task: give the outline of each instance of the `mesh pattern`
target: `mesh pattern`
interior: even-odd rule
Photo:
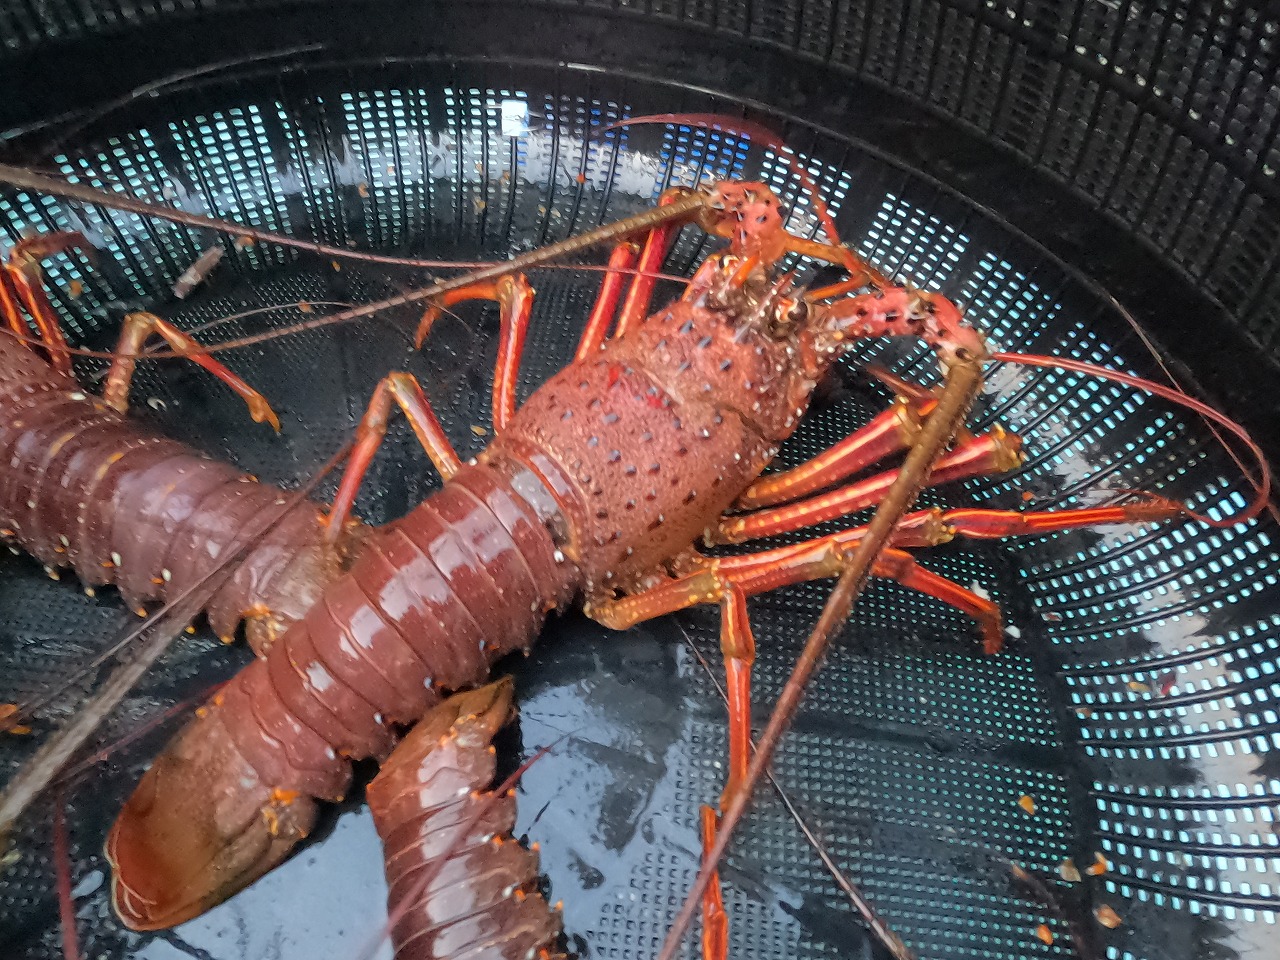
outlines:
[[[844,865],[922,956],[1072,956],[1065,926],[1047,946],[1033,933],[1045,911],[1010,883],[1003,856],[1041,872],[1109,957],[1192,958],[1275,936],[1279,781],[1268,751],[1277,744],[1275,528],[1267,523],[1221,533],[1175,524],[1155,529],[1090,530],[985,547],[954,543],[921,559],[933,571],[989,590],[1021,633],[1000,658],[978,658],[971,624],[948,608],[892,585],[876,585],[843,635],[778,763],[778,777]],[[404,69],[394,84],[318,68],[264,84],[250,76],[157,102],[154,121],[70,151],[58,161],[66,173],[308,236],[453,256],[502,256],[643,207],[667,185],[710,175],[769,176],[800,223],[812,216],[778,157],[744,139],[661,126],[587,137],[631,108],[632,97],[671,94],[586,73],[468,75],[426,65]],[[686,646],[715,651],[717,619],[696,612],[615,637],[570,617],[551,626],[537,655],[519,670],[526,752],[567,732],[570,740],[525,777],[521,828],[541,842],[554,896],[567,900],[569,934],[606,957],[651,957],[696,867],[696,807],[719,792],[725,746],[719,699]],[[248,381],[268,385],[286,420],[280,439],[253,429],[217,386],[177,366],[142,366],[135,395],[141,415],[273,481],[294,484],[338,446],[380,375],[403,365],[420,376],[464,458],[483,447],[497,318],[479,307],[441,322],[422,355],[406,350],[413,316],[282,339],[226,358]],[[956,297],[1001,346],[1053,352],[1144,372],[1148,364],[1127,327],[1044,255],[982,212],[850,144],[816,133],[800,159],[833,192],[840,231],[888,271]],[[978,480],[927,495],[926,503],[1019,507],[1027,491],[1038,509],[1094,503],[1111,490],[1149,486],[1220,513],[1239,508],[1248,487],[1201,425],[1159,402],[1070,374],[995,368],[974,421],[1025,432],[1031,457],[1017,476]],[[245,308],[302,302],[365,302],[423,281],[421,274],[327,265],[287,251],[233,244],[210,289],[179,309],[166,289],[210,239],[193,232],[17,193],[3,195],[0,214],[9,237],[57,226],[86,229],[101,254],[95,268],[73,253],[50,264],[54,298],[70,328],[90,343],[110,343],[119,304],[149,304],[193,326]],[[847,955],[860,938],[822,869],[774,798],[765,797],[728,870],[736,941],[769,956]],[[121,615],[110,596],[90,601],[18,557],[3,565],[0,700],[24,699],[106,640]],[[271,890],[319,891],[355,868],[341,828],[269,882],[172,935],[168,944],[218,958],[244,955],[234,930],[284,957],[314,956],[314,946],[270,910]],[[107,819],[157,740],[116,760],[72,799],[75,896],[86,946],[102,956],[148,956],[154,941],[122,933],[106,911],[98,850]],[[784,465],[807,459],[883,407],[887,398],[860,379],[855,366],[874,360],[925,383],[937,377],[927,352],[912,344],[869,343],[851,357],[833,394],[781,453]],[[20,868],[0,878],[0,942],[17,957],[58,955],[44,815],[23,827]],[[541,270],[532,279],[539,293],[520,389],[522,398],[571,355],[597,276]],[[826,590],[809,585],[754,601],[761,703],[772,701]],[[110,741],[235,665],[240,654],[190,639],[103,735]],[[358,506],[375,523],[399,515],[434,487],[424,456],[398,420]],[[315,929],[345,916],[344,935],[371,929],[378,891],[328,908]],[[1113,870],[1076,887],[1051,879],[1063,855],[1084,863],[1103,851]],[[310,315],[297,305],[204,333],[211,341]],[[686,273],[714,246],[687,230],[665,266]],[[1114,904],[1126,925],[1109,932],[1089,919],[1098,903]],[[684,91],[679,108],[725,111],[732,104]],[[886,24],[870,19],[853,32],[879,39]],[[28,747],[3,743],[8,770]],[[1037,798],[1034,818],[1017,806],[1023,793]]]
[[[750,4],[737,0],[637,0],[623,4],[588,0],[581,3],[545,2],[539,6],[620,9],[630,15],[705,29],[741,41],[771,46],[884,86],[968,126],[1069,187],[1150,244],[1226,307],[1230,314],[1268,349],[1276,347],[1280,291],[1272,281],[1280,256],[1276,235],[1276,172],[1280,165],[1280,104],[1275,93],[1276,18],[1246,2],[1064,4],[1034,0],[975,3],[959,0]],[[7,0],[0,8],[0,38],[11,55],[55,41],[123,30],[163,19],[213,13],[236,14],[243,0],[193,0],[160,4],[105,0]]]

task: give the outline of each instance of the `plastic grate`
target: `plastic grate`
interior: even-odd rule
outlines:
[[[1228,942],[1261,943],[1274,934],[1280,784],[1266,754],[1280,744],[1275,527],[1267,523],[1222,532],[1179,523],[1080,531],[987,545],[959,542],[920,554],[923,567],[993,595],[1019,633],[1000,657],[979,657],[970,620],[895,584],[875,584],[840,639],[778,763],[779,780],[888,918],[925,957],[1070,957],[1068,930],[1055,920],[1053,946],[1034,939],[1045,910],[1010,883],[1004,856],[1051,877],[1062,857],[1105,853],[1114,869],[1077,892],[1050,880],[1081,914],[1106,901],[1127,918],[1119,931],[1099,931],[1107,956],[1199,960]],[[247,79],[158,99],[152,121],[71,150],[57,163],[77,178],[332,242],[453,256],[504,256],[646,206],[665,186],[725,174],[768,180],[783,196],[794,228],[818,236],[812,203],[786,162],[746,138],[673,127],[602,130],[667,91],[566,70],[551,78],[420,65],[391,80],[339,70],[296,71],[261,88]],[[689,642],[715,662],[717,617],[702,610],[616,636],[565,617],[520,672],[523,703],[519,748],[527,753],[567,732],[571,738],[525,778],[520,828],[541,842],[554,895],[568,901],[568,932],[601,957],[650,957],[696,866],[696,807],[719,793],[724,755],[722,707]],[[285,338],[224,358],[250,382],[270,384],[286,424],[279,439],[248,427],[242,409],[207,379],[175,366],[141,365],[134,398],[140,415],[276,483],[294,484],[342,442],[378,377],[397,367],[418,373],[464,457],[484,447],[497,311],[475,303],[441,319],[423,353],[409,351],[413,309],[358,327]],[[993,218],[849,144],[809,130],[793,157],[822,187],[844,237],[902,279],[952,295],[1005,348],[1057,353],[1143,372],[1148,365],[1121,320]],[[1248,487],[1203,427],[1162,402],[1068,373],[994,368],[974,422],[1023,432],[1030,457],[1021,472],[926,493],[924,504],[1039,509],[1094,504],[1134,486],[1152,487],[1218,512],[1239,508]],[[277,307],[201,334],[213,341],[313,316],[297,303],[366,302],[423,282],[423,273],[334,266],[280,250],[234,245],[207,290],[179,308],[165,291],[209,239],[179,228],[7,193],[0,212],[10,242],[32,229],[82,228],[100,252],[96,269],[75,254],[49,263],[56,301],[75,335],[109,344],[122,300],[157,307],[192,327],[248,308]],[[770,956],[846,956],[858,935],[830,881],[774,797],[766,795],[728,870],[735,934]],[[104,642],[122,615],[107,595],[90,601],[16,557],[0,575],[0,700],[22,699]],[[809,420],[780,454],[779,466],[804,461],[884,407],[888,397],[858,374],[858,363],[877,362],[929,383],[937,365],[915,344],[861,343]],[[76,872],[86,945],[98,957],[144,957],[159,946],[113,927],[94,875],[105,817],[155,743],[105,770],[101,796],[75,800]],[[599,275],[539,270],[521,399],[570,357]],[[58,956],[41,822],[23,826],[32,855],[0,880],[0,942],[26,957]],[[827,592],[819,584],[753,600],[761,704],[772,701]],[[397,418],[357,505],[375,523],[401,514],[437,485],[409,430]],[[955,10],[922,3],[910,24],[875,7],[840,12],[851,24],[840,43],[864,42],[858,69],[891,74],[892,55],[923,49],[925,31],[954,21]],[[315,950],[247,895],[173,936],[219,960],[234,956],[231,916],[293,958]],[[243,655],[194,638],[105,734],[120,735]],[[353,855],[339,832],[289,865],[288,884],[316,897]],[[314,923],[371,923],[380,894],[374,885]],[[665,269],[687,273],[716,245],[686,229]],[[1011,88],[995,96],[983,123],[1014,122],[1025,110]],[[990,23],[972,58],[1020,60]],[[912,73],[915,89],[938,90],[949,72],[941,60]],[[1021,3],[1016,16],[1051,22],[1049,6]],[[726,108],[688,95],[673,110]],[[1116,29],[1105,13],[1071,31]],[[0,761],[10,770],[23,750],[4,743]],[[1034,818],[1018,806],[1023,793],[1037,798]]]

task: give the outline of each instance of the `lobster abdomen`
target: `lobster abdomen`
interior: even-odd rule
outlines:
[[[199,914],[276,865],[315,822],[315,799],[340,800],[350,784],[352,759],[387,756],[394,725],[413,722],[439,701],[440,692],[481,683],[495,660],[532,642],[548,611],[577,591],[576,570],[561,558],[551,534],[530,502],[512,493],[512,478],[521,468],[502,459],[462,469],[443,489],[400,521],[374,533],[349,571],[266,654],[234,677],[152,766],[120,815],[108,839],[117,909],[125,923],[140,930],[169,926]]]
[[[514,840],[515,798],[510,792],[499,797],[490,792],[497,766],[491,741],[511,712],[511,681],[507,679],[472,692],[454,695],[431,711],[397,747],[367,790],[370,809],[383,844],[396,960],[433,960],[469,956],[523,960],[541,955],[544,960],[562,956],[557,946],[562,924],[537,888],[538,856]]]
[[[286,500],[282,491],[257,482],[232,467],[201,455],[181,443],[147,433],[120,413],[82,391],[73,379],[63,376],[10,338],[0,338],[0,399],[7,414],[0,423],[0,531],[51,569],[71,566],[86,587],[115,584],[131,608],[177,596],[202,579],[247,528],[252,529],[280,510]],[[320,588],[339,573],[339,552],[324,546],[316,506],[305,503],[297,505],[243,560],[233,577],[224,583],[206,605],[212,627],[228,639],[245,613],[265,605],[278,623],[292,622],[318,598]]]

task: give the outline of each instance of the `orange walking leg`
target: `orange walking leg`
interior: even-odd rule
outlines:
[[[523,274],[515,274],[453,290],[434,300],[424,313],[415,334],[415,347],[420,348],[439,315],[449,307],[461,302],[475,300],[489,300],[497,302],[500,308],[499,346],[492,395],[492,415],[495,432],[503,429],[516,410],[515,393],[519,365],[522,355],[535,292]]]
[[[739,543],[752,539],[791,531],[855,513],[879,502],[899,474],[897,470],[890,470],[809,499],[743,515],[722,518],[713,539],[719,543]],[[929,476],[929,486],[935,486],[961,479],[1014,469],[1022,463],[1021,439],[995,427],[991,432],[964,441],[938,460]]]
[[[734,506],[739,509],[748,510],[792,501],[836,483],[885,458],[910,447],[921,429],[921,418],[937,404],[931,397],[921,402],[898,398],[890,409],[875,417],[870,422],[818,456],[792,469],[760,478],[741,495]]]
[[[18,304],[17,293],[14,289],[8,275],[7,269],[0,268],[0,314],[2,314],[6,324],[15,335],[24,338],[28,337],[30,332]]]
[[[44,290],[44,281],[40,261],[53,254],[75,248],[87,249],[87,243],[81,233],[64,231],[44,234],[20,241],[11,249],[6,263],[1,267],[8,283],[0,282],[0,307],[10,328],[20,335],[26,335],[26,326],[17,310],[19,303],[35,325],[52,366],[60,372],[71,376],[70,354],[56,313]]]
[[[126,316],[116,351],[116,357],[109,370],[103,394],[104,402],[121,412],[127,412],[129,390],[136,363],[147,340],[154,335],[160,336],[177,352],[183,355],[224,383],[246,402],[254,422],[267,422],[279,433],[280,425],[278,418],[265,398],[260,393],[206,352],[204,347],[185,333],[153,314],[140,312]]]
[[[377,449],[385,437],[392,402],[398,405],[408,420],[417,437],[443,479],[448,480],[461,466],[460,459],[444,432],[421,387],[411,374],[396,371],[388,375],[377,385],[357,431],[355,444],[346,466],[329,514],[326,536],[336,542],[351,511],[359,487]]]
[[[584,329],[574,358],[575,362],[585,360],[597,352],[607,336],[617,310],[618,303],[628,272],[635,266],[640,248],[634,241],[625,241],[616,245],[608,261],[608,270]]]
[[[623,337],[631,327],[646,317],[656,282],[656,277],[651,275],[660,270],[673,240],[682,225],[678,222],[669,222],[651,229],[645,239],[637,266],[638,271],[626,296],[618,318],[615,337]],[[658,202],[659,207],[669,205],[680,195],[680,191],[664,191]]]
[[[713,873],[702,902],[703,925],[702,936],[702,960],[727,960],[728,950],[728,919],[724,907],[722,889],[717,869]],[[704,862],[714,845],[719,818],[715,810],[706,804],[700,808],[702,843]]]
[[[755,641],[750,627],[746,598],[799,582],[838,577],[848,564],[855,548],[826,537],[764,553],[725,558],[695,558],[704,568],[628,597],[588,603],[584,608],[588,616],[613,629],[625,629],[640,622],[700,604],[721,604],[721,648],[724,655],[729,719],[729,773],[718,809],[725,810],[744,784],[751,753],[751,672],[755,657]],[[872,567],[872,576],[894,579],[907,587],[935,597],[972,616],[980,625],[986,653],[998,652],[1002,638],[1000,610],[993,602],[917,565],[909,553],[896,549],[885,549]],[[727,945],[727,922],[718,875],[710,882],[703,900],[703,960],[725,960]],[[700,812],[704,856],[715,840],[719,817],[713,809],[705,805]]]

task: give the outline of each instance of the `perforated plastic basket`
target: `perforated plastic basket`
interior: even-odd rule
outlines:
[[[407,10],[391,3],[133,7],[52,1],[0,9],[0,80],[10,155],[94,185],[325,242],[447,259],[500,259],[646,207],[664,187],[731,175],[769,180],[788,206],[792,230],[816,232],[811,203],[784,161],[748,138],[678,126],[605,129],[624,117],[660,111],[750,113],[785,136],[831,206],[842,236],[889,273],[956,299],[1000,347],[1074,357],[1163,378],[1143,337],[1151,337],[1184,384],[1200,383],[1276,450],[1275,337],[1272,24],[1235,5],[1204,12],[1141,4],[659,4],[610,10],[474,5]],[[1216,531],[1185,521],[922,551],[924,566],[992,593],[1018,634],[999,657],[982,657],[970,621],[896,585],[876,584],[858,605],[774,765],[778,785],[841,866],[921,957],[1266,958],[1277,956],[1280,775],[1268,750],[1280,743],[1275,525]],[[553,899],[564,899],[570,945],[588,957],[651,958],[697,869],[697,805],[719,796],[726,754],[715,612],[695,611],[616,635],[573,615],[551,623],[530,660],[514,664],[523,713],[503,752],[512,761],[563,737],[522,779],[520,830],[541,843]],[[138,416],[286,487],[302,480],[342,443],[379,378],[393,368],[417,373],[464,457],[484,446],[497,316],[478,306],[441,321],[421,354],[410,349],[413,312],[276,340],[226,356],[284,415],[280,437],[252,424],[220,386],[183,365],[143,365],[133,397]],[[100,844],[111,817],[172,723],[122,749],[67,792],[72,900],[86,957],[356,957],[382,920],[381,851],[356,797],[297,858],[222,908],[169,934],[129,935],[109,913]],[[11,240],[31,230],[83,229],[99,258],[57,257],[48,268],[56,304],[78,343],[109,346],[123,311],[143,304],[191,326],[256,308],[292,304],[206,330],[209,342],[294,323],[339,302],[367,302],[426,282],[423,272],[331,263],[276,247],[231,244],[210,284],[186,304],[171,299],[171,283],[217,236],[12,191],[0,193],[0,223]],[[1204,424],[1153,398],[1078,376],[994,366],[972,424],[1023,433],[1030,458],[1017,474],[930,491],[925,503],[1046,509],[1104,502],[1125,488],[1153,488],[1223,514],[1242,506],[1251,488]],[[776,791],[764,789],[726,870],[734,956],[879,956]],[[22,556],[0,561],[0,701],[27,701],[106,646],[132,618],[109,591],[92,600]],[[0,951],[7,957],[59,957],[49,801],[21,826],[17,861],[0,874]],[[881,410],[888,400],[858,369],[873,360],[926,384],[937,375],[923,346],[870,342],[849,360],[779,462],[799,463]],[[103,730],[106,746],[233,671],[248,655],[201,635],[184,639]],[[551,269],[530,275],[538,293],[520,398],[570,358],[599,274]],[[829,589],[820,583],[753,600],[761,712],[774,698]],[[431,493],[435,476],[409,430],[395,423],[357,507],[373,523],[391,519]],[[0,742],[6,774],[84,697],[82,684],[41,715],[34,738]],[[716,244],[686,229],[665,268],[688,274]],[[191,74],[191,66],[315,43],[322,48]],[[1107,873],[1068,884],[1057,873],[1065,857],[1084,867],[1104,856]],[[1010,861],[1044,879],[1056,909],[1012,876]],[[180,68],[189,74],[140,97],[119,95]],[[1124,919],[1112,930],[1094,919],[1104,904]]]

